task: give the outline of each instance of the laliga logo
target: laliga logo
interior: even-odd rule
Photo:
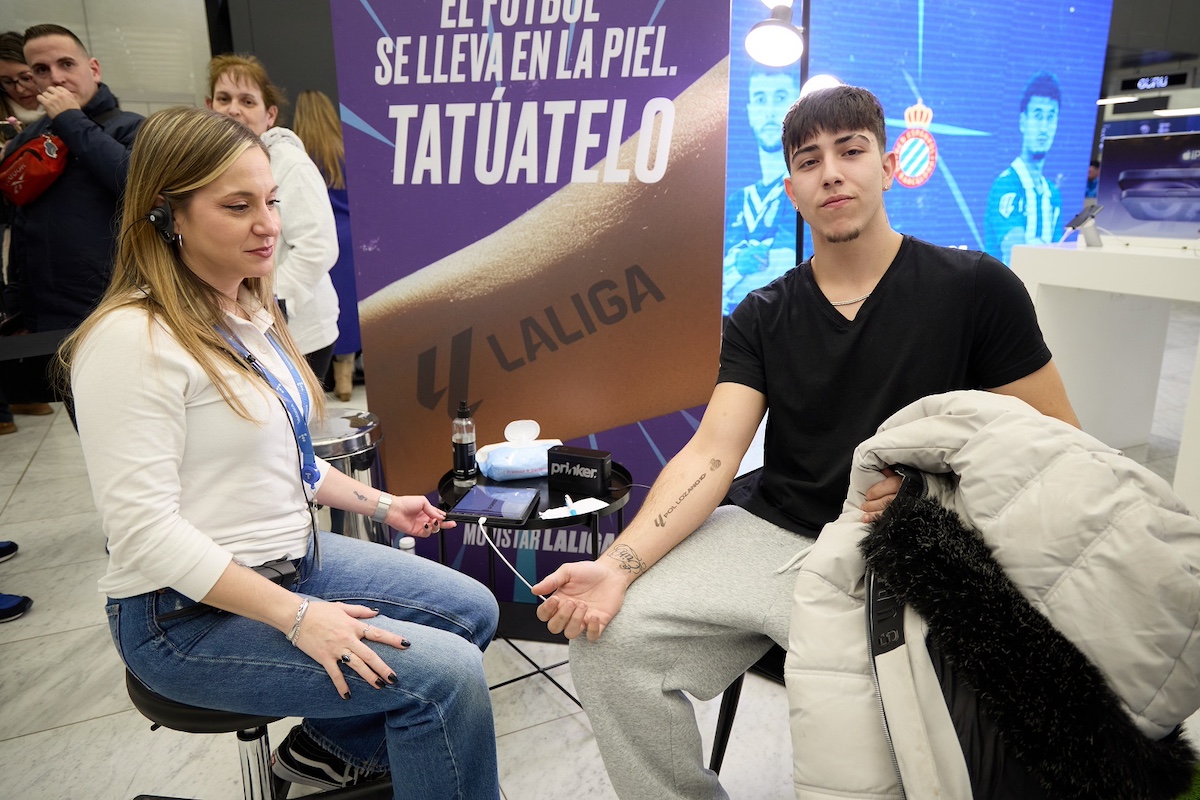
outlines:
[[[904,115],[908,129],[897,138],[893,150],[897,157],[896,180],[905,187],[914,188],[921,186],[932,176],[937,164],[937,149],[935,140],[928,130],[933,118],[933,111],[919,99],[917,104],[907,108]]]

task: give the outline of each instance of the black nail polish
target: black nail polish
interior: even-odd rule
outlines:
[[[348,690],[342,695],[344,700],[351,700],[351,694]]]
[[[381,613],[381,610],[378,608],[377,607],[373,607],[371,610],[377,613]]]
[[[411,646],[411,642],[409,640],[405,639],[402,638],[401,643],[402,646],[407,648]]]
[[[387,677],[387,681],[391,684],[395,684],[397,680],[395,673],[390,673]]]
[[[425,530],[428,530],[429,528],[429,524],[427,523],[423,526]]]
[[[377,688],[384,688],[385,684],[383,679],[377,677],[374,682]]]

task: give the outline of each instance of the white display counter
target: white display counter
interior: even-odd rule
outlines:
[[[1200,253],[1196,249],[1121,245],[1110,241],[1102,248],[1081,248],[1073,244],[1014,247],[1011,260],[1014,273],[1024,282],[1034,301],[1043,333],[1084,430],[1113,447],[1126,448],[1149,441],[1172,299],[1200,303]],[[1200,512],[1200,347],[1189,390],[1173,488],[1194,512]]]

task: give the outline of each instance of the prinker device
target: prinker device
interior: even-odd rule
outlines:
[[[581,497],[601,497],[609,493],[611,481],[611,454],[605,451],[594,450],[561,445],[550,447],[547,452],[548,464],[548,483],[551,490]]]

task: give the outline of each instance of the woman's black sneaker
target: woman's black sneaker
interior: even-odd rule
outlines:
[[[296,725],[271,755],[271,767],[273,775],[284,781],[323,788],[337,788],[371,782],[387,776],[387,772],[367,772],[351,765],[324,749],[306,733],[301,725]]]

